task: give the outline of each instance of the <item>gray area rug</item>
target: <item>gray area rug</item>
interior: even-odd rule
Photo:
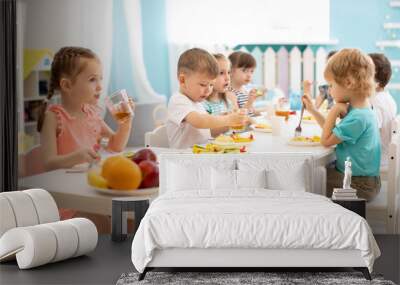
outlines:
[[[148,272],[144,280],[138,281],[139,273],[132,273],[122,274],[116,285],[151,284],[155,284],[159,285],[166,284],[178,285],[189,284],[221,284],[225,285],[240,284],[271,284],[275,285],[319,284],[337,285],[356,284],[380,284],[396,285],[392,281],[384,280],[381,275],[372,275],[373,281],[366,280],[361,273],[357,272],[269,272]]]

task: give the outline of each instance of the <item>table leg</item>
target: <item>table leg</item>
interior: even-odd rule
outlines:
[[[147,210],[149,206],[149,200],[134,201],[118,200],[116,199],[112,201],[112,241],[121,241],[126,240],[128,235],[127,230],[127,215],[130,211],[134,212],[135,216],[135,220],[136,226],[133,234],[135,234],[137,229]]]
[[[134,205],[135,219],[136,226],[134,231],[133,234],[135,234],[140,224],[140,223],[144,216],[149,206],[149,200],[144,200],[142,201],[136,201]]]
[[[126,233],[123,237],[123,228],[122,230],[123,224],[123,201],[117,201],[113,200],[112,203],[112,240],[115,241],[122,241],[126,239]]]

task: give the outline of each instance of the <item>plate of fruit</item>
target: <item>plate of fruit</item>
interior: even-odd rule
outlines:
[[[257,124],[253,124],[250,126],[254,131],[259,132],[271,133],[272,131],[272,127],[269,125],[265,123],[255,123]]]
[[[125,196],[150,195],[158,192],[159,180],[159,172],[156,155],[154,153],[151,149],[143,149],[131,155],[116,155],[107,158],[103,161],[90,167],[87,172],[87,183],[95,190],[108,195]]]
[[[320,136],[310,136],[312,137],[304,136],[297,136],[299,137],[294,137],[289,140],[288,143],[289,145],[296,146],[320,146],[320,140],[321,140]]]
[[[212,139],[212,143],[216,145],[228,147],[247,146],[251,144],[254,140],[254,137],[252,133],[246,135],[244,134],[240,134],[233,132],[232,134],[228,135],[220,135],[213,140]]]

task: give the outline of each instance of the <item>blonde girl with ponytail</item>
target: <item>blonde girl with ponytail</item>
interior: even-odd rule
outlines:
[[[126,145],[132,128],[132,117],[122,122],[118,121],[118,128],[116,133],[107,125],[99,114],[97,104],[102,92],[102,68],[100,60],[96,54],[89,49],[78,47],[63,47],[56,53],[52,64],[48,95],[42,107],[37,126],[40,133],[42,160],[45,171],[62,168],[69,168],[77,164],[93,161],[99,159],[98,150],[100,138],[109,137],[108,149],[117,152],[122,151]],[[57,91],[61,97],[61,104],[48,104]],[[134,108],[132,100],[130,107]]]

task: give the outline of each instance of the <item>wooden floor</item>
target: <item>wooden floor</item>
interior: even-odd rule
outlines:
[[[130,253],[132,238],[124,242],[118,243],[112,242],[109,235],[101,235],[96,250],[87,256],[84,256],[28,270],[19,270],[15,262],[4,263],[0,265],[0,285],[17,284],[115,284],[119,277],[122,273],[135,271],[131,262]],[[391,280],[397,284],[400,284],[400,235],[393,236],[383,235],[377,235],[376,239],[382,252],[382,256],[376,260],[374,267],[374,273],[379,273],[384,275],[385,279]]]

